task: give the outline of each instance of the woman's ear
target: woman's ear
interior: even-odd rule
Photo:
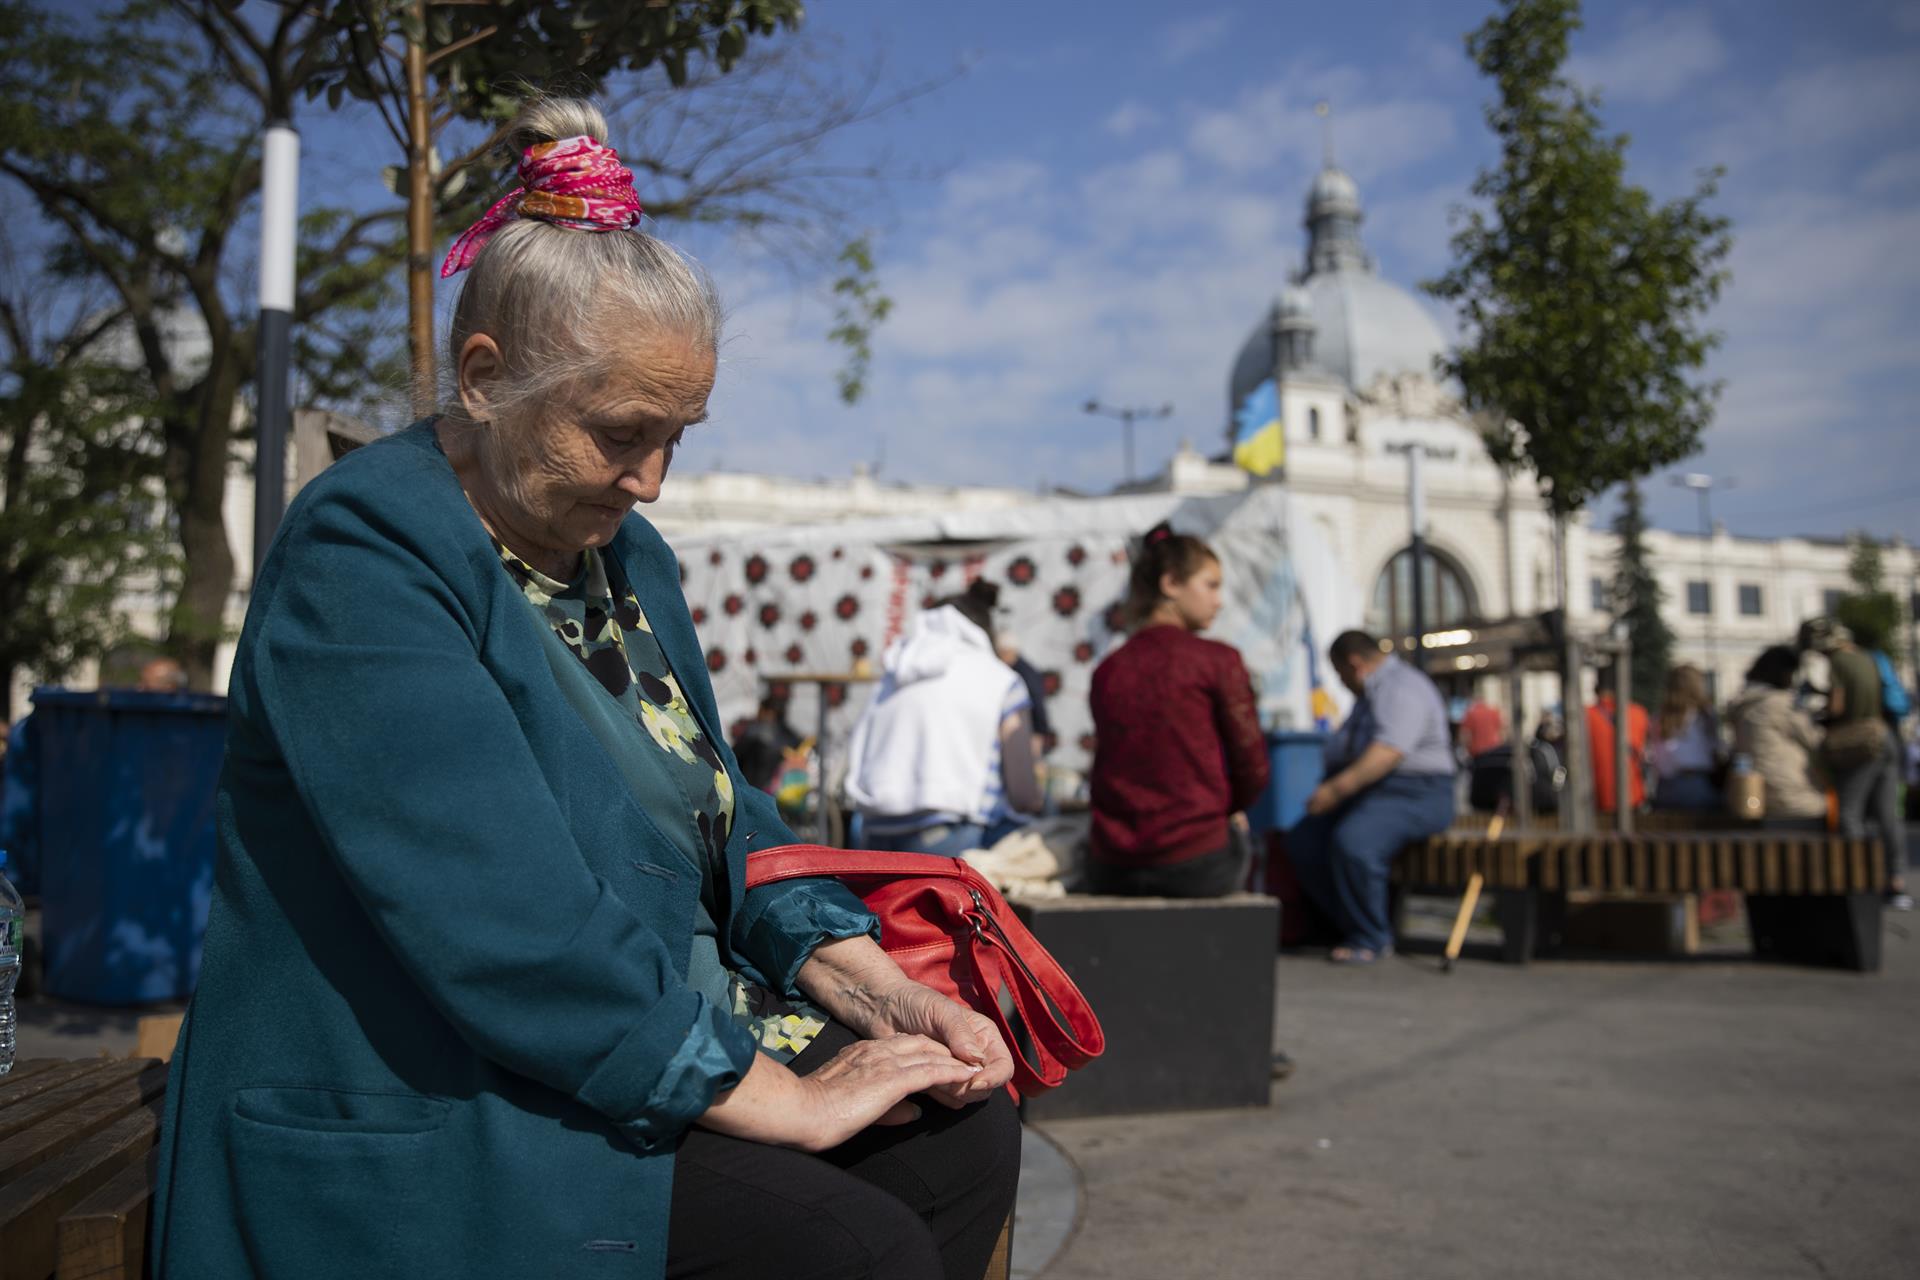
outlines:
[[[1170,598],[1182,584],[1183,580],[1172,573],[1166,573],[1161,576],[1158,584],[1160,597],[1164,599]]]
[[[487,421],[492,415],[493,390],[504,374],[504,361],[495,340],[486,333],[474,333],[467,338],[460,351],[457,372],[457,393],[467,416],[473,422]]]

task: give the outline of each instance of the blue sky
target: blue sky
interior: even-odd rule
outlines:
[[[898,309],[878,337],[869,398],[849,409],[834,397],[828,307],[779,269],[732,245],[699,243],[734,312],[712,430],[689,445],[687,464],[834,476],[883,452],[891,479],[1100,487],[1121,470],[1117,429],[1080,413],[1084,399],[1176,405],[1170,421],[1140,428],[1141,469],[1161,463],[1182,437],[1218,446],[1228,362],[1302,251],[1301,199],[1321,156],[1315,100],[1333,102],[1338,160],[1358,178],[1367,207],[1366,238],[1386,277],[1410,286],[1445,264],[1449,213],[1493,150],[1479,113],[1489,91],[1465,59],[1460,39],[1491,7],[1457,0],[1308,6],[988,3],[934,5],[817,0],[807,38],[879,55],[897,84],[967,67],[936,94],[840,141],[849,156],[884,150],[900,176],[871,207],[883,282]],[[1727,167],[1720,207],[1735,219],[1734,279],[1714,320],[1727,339],[1711,370],[1728,388],[1696,468],[1737,480],[1714,510],[1737,534],[1839,533],[1859,526],[1920,541],[1920,341],[1920,3],[1860,1],[1829,7],[1787,3],[1589,4],[1575,72],[1604,91],[1606,123],[1633,136],[1629,173],[1662,196],[1682,192],[1707,165]],[[1657,523],[1694,528],[1693,498],[1657,477],[1650,491]]]

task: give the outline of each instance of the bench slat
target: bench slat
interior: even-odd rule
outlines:
[[[149,1205],[157,1179],[159,1151],[156,1145],[143,1161],[136,1161],[60,1217],[57,1223],[55,1280],[140,1280],[147,1235]]]
[[[0,1188],[0,1280],[43,1280],[54,1271],[56,1226],[61,1216],[105,1183],[155,1149],[163,1103],[157,1092],[130,1114],[122,1114],[114,1123],[65,1149]]]
[[[10,1075],[0,1087],[0,1138],[32,1121],[13,1122],[12,1118],[26,1113],[12,1110],[35,1098],[87,1076],[93,1076],[112,1065],[114,1060],[101,1058],[90,1060],[56,1062],[23,1078]]]
[[[25,1083],[24,1095],[13,1105],[0,1110],[0,1150],[4,1150],[7,1140],[62,1112],[88,1097],[138,1075],[149,1064],[104,1058],[66,1064],[66,1068],[40,1074]],[[4,1178],[8,1166],[0,1160],[0,1179]]]
[[[27,1077],[62,1064],[60,1059],[37,1058],[16,1060],[11,1071],[5,1076],[0,1078],[0,1106],[4,1105],[9,1089]]]
[[[75,1085],[90,1086],[100,1077],[107,1077],[104,1087],[86,1089],[77,1100],[61,1098],[61,1090],[53,1090],[27,1105],[42,1112],[38,1122],[0,1141],[0,1196],[4,1196],[11,1184],[36,1166],[118,1120],[128,1112],[160,1096],[166,1088],[167,1068],[148,1059],[109,1063],[110,1070],[76,1081]],[[17,1108],[2,1114],[10,1117]]]

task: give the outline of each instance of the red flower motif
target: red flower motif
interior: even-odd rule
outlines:
[[[860,580],[870,580],[873,575],[873,567],[870,565],[861,566],[859,573]]]
[[[934,593],[929,592],[922,596],[920,603],[921,610],[929,610],[933,608],[937,602],[938,598]]]
[[[856,616],[859,610],[859,603],[857,598],[851,594],[842,596],[835,604],[835,615],[844,621],[850,620]]]
[[[703,625],[707,618],[707,612],[703,606],[695,606],[691,611],[691,619],[696,626]]]
[[[825,698],[829,707],[838,708],[844,703],[846,696],[846,686],[842,684],[831,684],[824,687]]]
[[[930,565],[929,572],[930,578],[936,581],[944,577],[948,567],[946,562],[942,561],[935,561]]]
[[[1052,604],[1054,611],[1064,617],[1071,617],[1079,610],[1081,603],[1080,591],[1075,587],[1070,585],[1061,588],[1053,595]]]
[[[762,604],[758,614],[759,622],[764,628],[771,629],[777,624],[781,616],[780,607],[774,603]]]
[[[752,648],[748,648],[743,655],[743,661],[748,665],[757,665],[758,658],[757,651]]]
[[[1088,733],[1081,736],[1078,741],[1078,744],[1083,751],[1089,754],[1094,753],[1096,746],[1096,740],[1095,735]]]
[[[836,561],[841,560],[844,554],[843,548],[839,547],[834,547],[831,552],[831,558]]]
[[[1074,660],[1083,664],[1089,662],[1093,658],[1095,650],[1091,642],[1083,641],[1076,644],[1073,653]]]
[[[724,649],[716,647],[708,650],[706,659],[710,672],[717,673],[725,668],[727,660]]]
[[[816,567],[813,558],[804,554],[794,558],[789,567],[790,574],[794,581],[803,583],[809,580],[813,575]]]
[[[723,611],[729,616],[736,616],[743,610],[745,602],[739,594],[730,594],[723,600]]]
[[[784,654],[785,660],[791,665],[796,665],[800,663],[804,655],[802,648],[799,644],[795,643],[789,645]]]
[[[803,631],[810,632],[815,629],[818,619],[817,615],[811,609],[802,613],[798,619],[798,623]]]
[[[1069,565],[1077,568],[1083,564],[1087,558],[1087,553],[1084,548],[1078,545],[1074,545],[1066,552],[1066,558]]]
[[[757,585],[765,579],[768,571],[768,564],[764,557],[756,553],[745,562],[744,569],[745,577],[748,583]]]
[[[1041,673],[1041,679],[1043,692],[1046,696],[1051,697],[1058,695],[1062,686],[1062,675],[1056,670],[1048,670]]]
[[[1010,564],[1007,571],[1007,579],[1015,585],[1023,587],[1031,584],[1037,576],[1037,568],[1029,557],[1021,556]]]
[[[869,651],[868,643],[862,638],[856,637],[850,644],[851,655],[856,659],[862,658],[868,655]]]
[[[1108,631],[1117,633],[1123,630],[1122,604],[1116,602],[1108,607],[1103,616],[1103,621]]]
[[[709,564],[716,567],[722,564],[724,556],[720,550],[716,549],[710,552],[708,559]]]

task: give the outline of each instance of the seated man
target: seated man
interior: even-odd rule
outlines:
[[[1356,697],[1354,709],[1326,746],[1326,780],[1310,795],[1306,816],[1287,834],[1287,855],[1304,890],[1338,925],[1345,941],[1328,956],[1335,963],[1365,964],[1392,953],[1392,936],[1388,905],[1388,868],[1406,843],[1446,830],[1454,816],[1454,767],[1446,706],[1431,678],[1386,651],[1374,636],[1349,630],[1334,641],[1329,655],[1340,680]]]

